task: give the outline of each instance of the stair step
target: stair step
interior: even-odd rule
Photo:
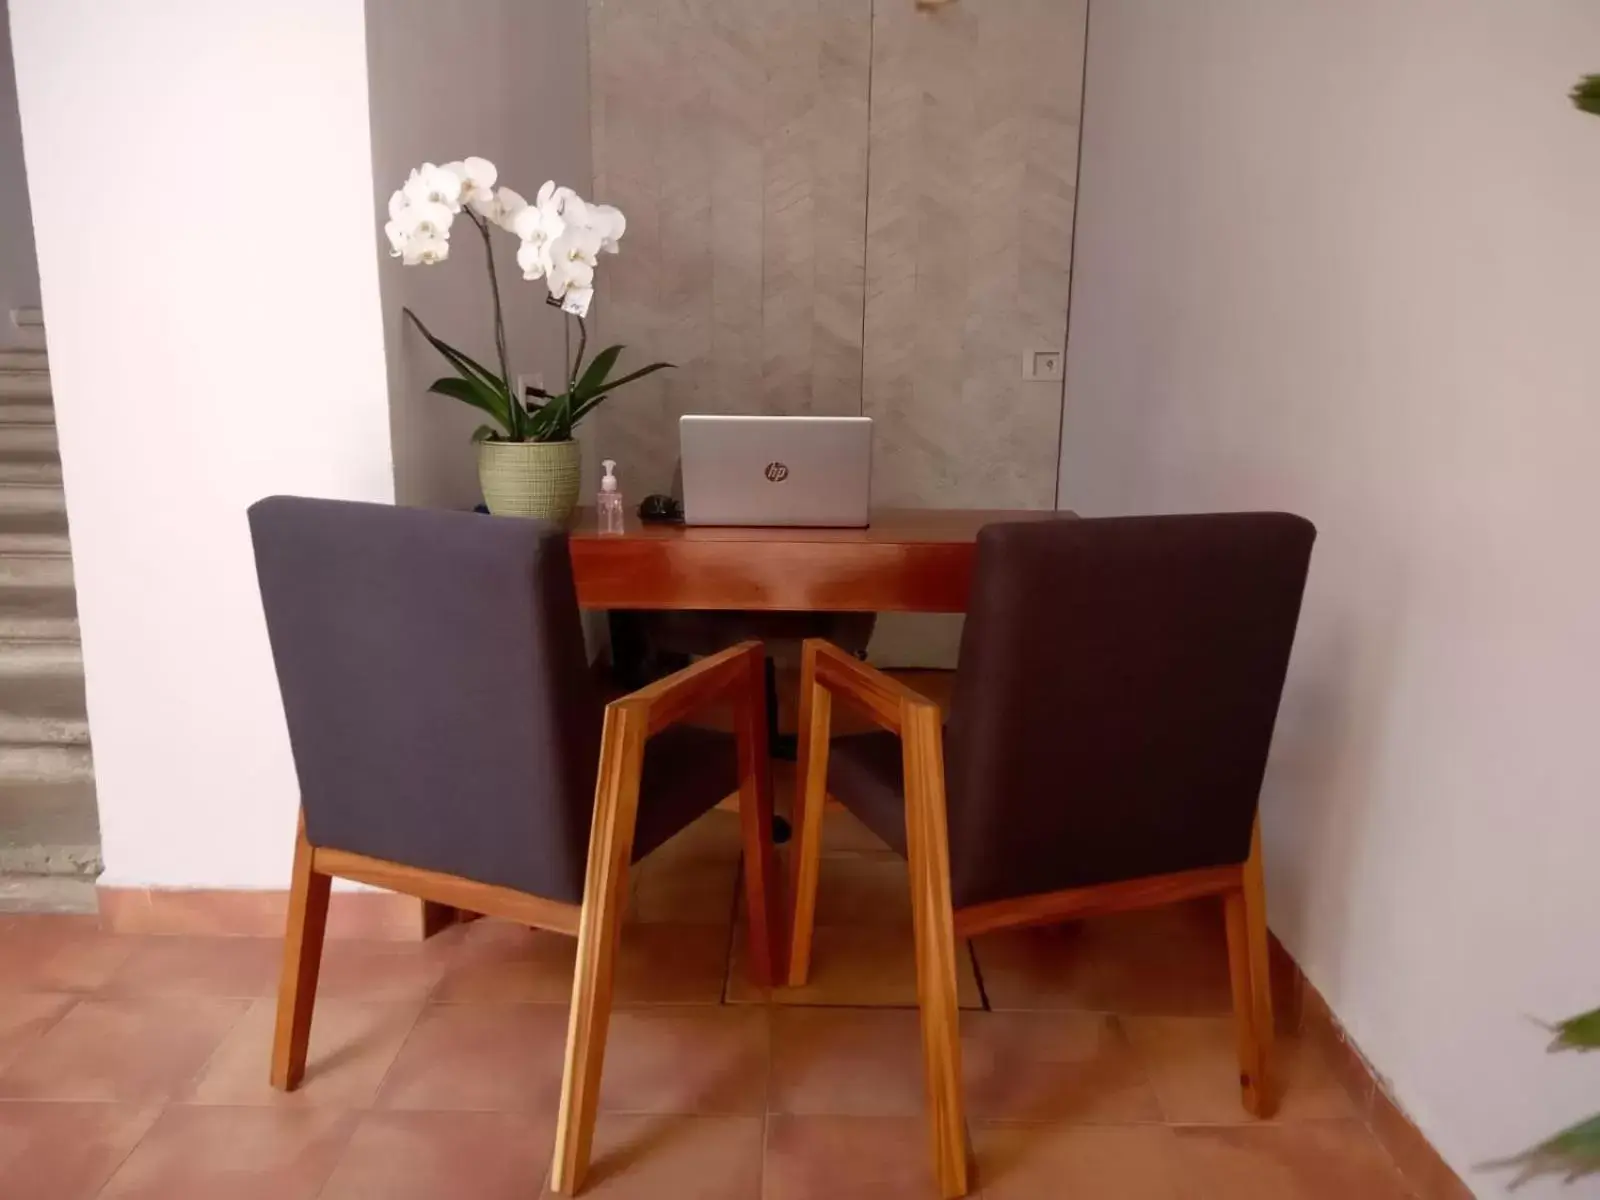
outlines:
[[[12,400],[19,399],[49,399],[52,395],[49,372],[23,369],[19,370],[0,367],[0,397]]]
[[[12,513],[65,512],[64,493],[59,483],[13,482],[0,485],[0,513]]]
[[[95,788],[90,781],[52,781],[11,784],[0,795],[0,874],[65,875],[94,875],[100,872],[99,833]]]
[[[60,532],[10,532],[0,527],[0,556],[13,555],[33,557],[56,557],[67,558],[70,554],[70,543],[64,530]],[[70,564],[67,575],[70,580]]]
[[[99,911],[96,883],[88,877],[23,875],[0,876],[0,914],[75,914],[93,916]]]
[[[6,791],[15,783],[92,780],[94,776],[91,751],[86,745],[0,745],[0,792]]]
[[[0,710],[0,744],[22,746],[89,746],[89,730],[86,716],[78,717],[16,714]]]
[[[19,370],[42,372],[48,372],[48,356],[45,350],[25,349],[0,349],[0,369]]]
[[[34,459],[57,460],[59,456],[58,438],[54,424],[34,423],[0,424],[0,457],[11,459]]]
[[[59,553],[17,553],[13,551],[0,553],[0,589],[71,589],[73,585],[73,567],[70,557]]]
[[[30,512],[10,512],[0,511],[0,535],[45,535],[65,539],[68,531],[67,519],[64,510]]]
[[[59,487],[62,482],[62,470],[59,461],[54,459],[35,460],[25,459],[20,460],[6,456],[0,456],[0,488],[12,484],[39,485],[51,485]]]
[[[83,664],[81,643],[71,640],[52,641],[40,639],[22,640],[0,640],[0,676],[36,676],[42,674],[61,674],[74,675],[81,680]]]
[[[52,733],[36,739],[0,735],[0,739],[15,744],[37,741],[42,744],[78,741],[76,730],[87,723],[83,679],[54,672],[49,674],[18,676],[0,675],[0,730],[10,721],[18,728],[30,724],[68,731],[61,734]]]
[[[53,426],[55,419],[53,404],[47,401],[31,400],[24,399],[13,401],[0,397],[0,427],[19,425],[35,426],[36,425]]]
[[[75,596],[71,590],[58,588],[22,588],[0,587],[0,641],[75,641],[79,638]]]

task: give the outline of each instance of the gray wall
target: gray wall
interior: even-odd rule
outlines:
[[[1600,997],[1592,915],[1600,908],[1593,727],[1600,662],[1600,556],[1595,555],[1600,433],[1600,119],[1574,112],[1565,95],[1581,73],[1600,70],[1600,6],[1581,0],[1205,0],[1109,0],[1092,8],[1060,502],[1089,513],[1260,508],[1297,509],[1319,525],[1319,542],[1263,806],[1271,923],[1426,1132],[1482,1196],[1500,1195],[1510,1173],[1479,1170],[1595,1109],[1591,1066],[1542,1053],[1548,1036],[1528,1021],[1587,1011]],[[1576,1195],[1552,1181],[1519,1197]]]
[[[39,282],[19,120],[9,21],[6,0],[0,0],[0,232],[0,320],[0,347],[17,343],[19,335],[10,317],[13,309],[39,306]]]
[[[400,503],[465,508],[481,499],[470,435],[483,418],[476,410],[424,390],[434,379],[452,372],[402,316],[402,307],[411,306],[435,334],[485,363],[494,361],[492,313],[481,240],[475,228],[461,220],[452,231],[451,258],[441,265],[406,267],[391,257],[380,229],[389,197],[412,168],[425,161],[441,163],[476,154],[497,163],[501,181],[531,198],[549,177],[588,193],[591,180],[588,133],[585,14],[578,0],[482,0],[445,4],[432,0],[369,0],[366,7],[374,178],[373,239],[379,255],[397,499]],[[524,282],[515,263],[515,236],[496,230],[497,264],[505,303],[511,371],[560,379],[565,345],[564,318],[543,304],[545,284]]]
[[[677,454],[677,418],[687,412],[867,414],[875,420],[873,490],[878,505],[1050,508],[1054,505],[1062,384],[1022,381],[1024,350],[1062,348],[1066,330],[1085,11],[1085,0],[969,0],[923,13],[909,0],[705,0],[590,0],[591,106],[597,195],[624,208],[630,223],[620,257],[603,261],[596,312],[602,340],[626,342],[632,360],[664,358],[679,364],[608,401],[587,435],[621,464],[630,493],[667,489]],[[958,622],[882,619],[873,655],[879,662],[934,665],[952,662]]]

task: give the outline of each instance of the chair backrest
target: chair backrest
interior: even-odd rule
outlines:
[[[581,899],[602,717],[600,693],[588,670],[566,536],[554,526],[517,519],[293,497],[272,497],[249,509],[260,587],[292,745],[309,842],[576,903]]]
[[[1305,519],[1277,512],[1024,522],[990,526],[981,532],[947,739],[947,772],[953,895],[958,906],[1239,862],[1247,857],[1258,798],[1294,635],[1315,531]]]

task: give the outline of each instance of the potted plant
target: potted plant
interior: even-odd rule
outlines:
[[[486,159],[471,157],[440,166],[425,162],[390,199],[385,229],[393,254],[406,265],[434,265],[449,258],[451,229],[463,215],[481,234],[493,307],[497,370],[485,366],[434,335],[408,307],[404,314],[454,370],[427,389],[475,407],[492,419],[473,433],[485,501],[491,513],[567,521],[577,505],[581,458],[574,432],[580,421],[617,388],[672,364],[657,362],[620,376],[612,376],[624,347],[613,344],[585,361],[588,336],[586,317],[593,298],[594,273],[600,252],[615,253],[626,226],[622,212],[611,206],[589,203],[571,189],[546,181],[532,204],[508,187],[496,187],[497,169]],[[493,255],[494,230],[509,232],[520,240],[516,259],[526,281],[545,280],[548,303],[577,325],[577,350],[563,372],[563,390],[519,394],[508,362],[503,305]]]

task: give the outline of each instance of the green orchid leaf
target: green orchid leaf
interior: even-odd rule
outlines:
[[[431,393],[442,395],[458,400],[481,410],[496,420],[502,428],[511,431],[511,426],[507,412],[508,407],[504,399],[479,381],[457,377],[443,377],[433,382],[427,390]]]
[[[1507,1186],[1511,1191],[1538,1177],[1549,1175],[1563,1175],[1567,1184],[1590,1174],[1600,1173],[1600,1113],[1556,1134],[1534,1147],[1516,1156],[1483,1165],[1489,1168],[1518,1167],[1518,1173]]]
[[[500,440],[499,431],[488,425],[480,425],[473,432],[471,440],[474,444],[488,440]]]
[[[538,441],[561,440],[556,432],[562,421],[564,394],[551,397],[542,405],[530,412],[524,431],[526,440]]]
[[[616,379],[605,382],[601,387],[597,389],[596,394],[610,391],[663,369],[676,369],[676,364],[668,362],[656,362]]]
[[[406,315],[432,346],[454,367],[461,378],[480,384],[499,398],[494,417],[515,437],[519,423],[510,391],[505,381],[473,358],[457,349],[448,342],[434,336],[411,309],[403,309]]]
[[[596,354],[572,390],[573,396],[580,401],[597,390],[604,384],[606,377],[613,368],[624,347],[620,345],[613,345]]]
[[[597,406],[616,388],[662,369],[675,368],[675,364],[664,362],[658,362],[607,383],[590,395],[586,396],[574,411],[571,422],[574,426],[588,413]]]
[[[1551,1028],[1555,1036],[1549,1048],[1553,1051],[1572,1049],[1583,1050],[1600,1049],[1600,1007],[1559,1023]]]
[[[1580,110],[1591,114],[1600,115],[1600,75],[1589,75],[1580,80],[1570,93],[1570,98],[1575,106]]]
[[[402,311],[437,351],[446,358],[463,378],[477,378],[509,398],[510,392],[505,381],[469,356],[433,335],[411,309],[407,308]]]

